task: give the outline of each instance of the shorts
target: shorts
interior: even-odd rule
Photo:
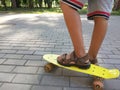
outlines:
[[[104,17],[105,19],[109,19],[110,13],[111,13],[114,1],[115,0],[60,0],[63,2],[67,4],[71,7],[78,10],[78,9],[82,9],[86,2],[88,2],[88,12],[87,16],[89,20],[93,20],[94,17]]]

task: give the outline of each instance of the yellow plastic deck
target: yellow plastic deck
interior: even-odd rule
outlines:
[[[81,69],[77,67],[73,66],[69,67],[63,66],[57,63],[57,57],[60,55],[52,54],[47,54],[43,56],[44,60],[45,60],[58,66],[66,69],[72,70],[77,72],[81,72],[87,74],[96,76],[101,77],[105,79],[109,79],[118,78],[120,73],[120,71],[117,69],[109,69],[99,66],[98,66],[91,64],[91,67],[90,68],[85,70],[83,69]]]

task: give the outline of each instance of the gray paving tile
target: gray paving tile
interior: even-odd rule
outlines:
[[[41,74],[50,75],[58,75],[58,76],[62,75],[62,70],[63,69],[59,68],[56,67],[53,71],[49,72],[45,72],[44,67],[39,67],[39,71],[38,69],[37,74]]]
[[[33,60],[35,61],[28,60],[26,64],[24,65],[29,66],[43,66],[47,63],[45,61],[41,61]]]
[[[0,54],[0,58],[3,58],[5,55],[6,54]]]
[[[92,79],[91,78],[81,77],[71,77],[70,80],[70,86],[73,87],[91,87],[92,85]]]
[[[63,86],[61,87],[65,86],[69,86],[69,78],[68,77],[58,76],[43,76],[43,77],[41,81],[40,85],[44,85],[55,86]]]
[[[73,71],[65,69],[63,69],[63,75],[66,76],[74,76],[79,77],[83,76],[84,77],[88,77],[88,75],[83,73]]]
[[[105,88],[105,90],[120,90],[120,80],[116,80],[115,79],[111,80],[107,80],[104,82]]]
[[[108,55],[109,58],[114,59],[120,59],[120,55]]]
[[[0,59],[0,64],[1,64],[7,59]]]
[[[31,90],[62,90],[62,87],[58,87],[48,86],[33,86]]]
[[[33,44],[27,44],[24,46],[29,47],[36,47],[37,48],[38,47],[39,49],[40,45],[39,43],[39,45]]]
[[[8,49],[12,49],[14,47],[10,46],[0,46],[0,49],[6,49],[4,50]]]
[[[10,66],[6,65],[0,65],[0,72],[10,72],[16,67],[14,66],[8,65]]]
[[[118,50],[113,50],[113,52],[112,50],[113,54],[118,55],[120,55],[120,51]]]
[[[24,65],[27,60],[19,60],[10,59],[6,60],[3,64],[16,65]]]
[[[0,83],[0,87],[1,87],[3,83]]]
[[[114,66],[120,70],[120,65],[116,65]]]
[[[5,83],[0,87],[0,90],[30,90],[31,86],[31,85],[18,84]]]
[[[45,48],[34,47],[30,47],[29,50],[34,50],[37,51],[35,50],[44,51]]]
[[[24,46],[26,45],[22,43],[11,43],[12,41],[10,42],[11,44],[9,45],[14,46],[20,46],[18,47],[23,46]]]
[[[118,59],[113,59],[109,58],[111,59],[103,59],[104,62],[110,64],[119,64],[120,62],[120,60]]]
[[[108,55],[106,54],[98,54],[98,58],[108,58]]]
[[[0,50],[0,53],[5,53],[10,54],[14,54],[18,51],[16,50]]]
[[[104,63],[103,59],[99,58],[98,57],[98,62],[99,64],[103,64]]]
[[[15,50],[13,49],[18,50],[28,50],[29,48],[30,47],[20,46],[15,46],[11,49]]]
[[[67,87],[69,88],[65,88],[62,90],[94,90],[91,88],[75,88]]]
[[[32,60],[30,59],[35,60],[40,60],[42,57],[39,55],[26,55],[22,58],[25,59],[27,59]]]
[[[24,50],[19,50],[15,53],[20,54],[24,54],[28,55],[29,54],[33,54],[35,52],[32,50],[26,50],[28,51]]]
[[[47,44],[40,44],[40,47],[43,48],[54,48],[54,44],[52,45],[51,43],[51,46],[48,42]]]
[[[37,72],[38,68],[39,67],[32,67],[20,66],[16,66],[16,68],[11,72],[18,73],[22,73],[35,74]]]
[[[107,54],[111,55],[114,53],[112,51],[102,50],[98,52],[101,54],[106,54],[109,55]]]
[[[21,74],[17,74],[15,78],[14,78],[12,82],[14,83],[18,83],[29,84],[39,84],[41,77],[40,75],[33,75]]]
[[[6,54],[3,58],[7,58],[16,59],[20,59],[24,56],[22,55],[10,54]]]
[[[52,51],[47,51],[43,50],[45,51],[37,50],[33,53],[36,55],[42,55],[50,53],[52,53]]]
[[[4,73],[0,73],[0,81],[3,82],[11,82],[15,75],[16,74]]]

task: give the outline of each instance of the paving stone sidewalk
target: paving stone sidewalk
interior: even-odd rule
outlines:
[[[69,34],[68,34],[62,14],[52,14],[45,13],[41,14],[0,14],[0,90],[92,90],[92,80],[91,76],[84,74],[59,68],[54,71],[51,73],[46,73],[43,68],[43,66],[47,63],[43,60],[42,56],[47,53],[52,53],[61,54],[67,52],[71,52],[73,49]],[[101,48],[98,56],[100,65],[109,68],[119,68],[120,70],[120,26],[119,22],[120,20],[120,16],[111,16],[110,20],[109,21],[109,26],[108,31],[103,44]],[[86,51],[88,50],[90,42],[93,26],[93,21],[89,21],[87,20],[85,15],[82,15],[81,17],[83,24],[83,34]],[[118,79],[106,80],[105,81],[105,90],[120,90],[120,78],[116,78]]]

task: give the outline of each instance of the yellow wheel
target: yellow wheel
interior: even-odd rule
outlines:
[[[55,66],[55,65],[51,63],[47,63],[44,67],[45,72],[50,72],[54,70]]]

